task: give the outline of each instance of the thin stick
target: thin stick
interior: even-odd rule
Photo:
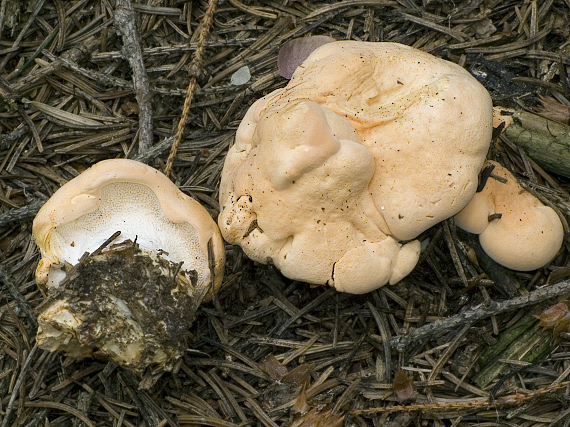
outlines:
[[[403,352],[412,344],[434,336],[475,322],[491,316],[536,304],[545,300],[559,296],[570,291],[570,280],[566,280],[555,284],[542,287],[527,294],[512,299],[499,302],[491,301],[475,308],[470,309],[458,314],[415,329],[410,330],[408,335],[404,336],[396,336],[390,340],[390,345],[399,352]]]
[[[192,101],[196,87],[197,79],[203,65],[203,56],[206,45],[206,40],[209,34],[211,26],[213,22],[213,14],[218,0],[209,0],[207,9],[202,21],[198,40],[198,44],[191,61],[188,72],[190,79],[183,107],[182,114],[178,123],[177,129],[165,167],[164,174],[168,177],[172,169],[173,161],[176,156],[189,115],[190,105]]]
[[[127,59],[133,72],[133,82],[135,90],[135,94],[139,109],[139,139],[138,149],[139,153],[147,151],[152,145],[153,140],[152,123],[152,107],[150,103],[151,95],[150,97],[149,83],[142,55],[142,51],[140,43],[140,38],[136,26],[136,15],[131,0],[116,0],[115,25],[122,36],[123,44],[122,52]]]
[[[30,305],[23,295],[19,291],[17,286],[12,279],[9,273],[8,268],[3,265],[0,265],[0,283],[4,285],[4,288],[8,290],[9,293],[12,297],[20,309],[30,321],[34,328],[37,326],[36,318]]]
[[[23,365],[21,369],[20,373],[14,386],[13,391],[7,406],[4,417],[1,427],[7,427],[9,423],[15,404],[17,396],[18,397],[22,383],[25,377],[38,349],[37,345],[34,344]]]
[[[45,202],[44,200],[34,199],[27,204],[22,207],[10,210],[4,213],[0,214],[0,228],[13,223],[15,222],[27,221],[34,217],[37,213],[40,208]]]
[[[435,403],[415,404],[406,406],[400,405],[352,410],[350,415],[369,415],[381,413],[408,412],[419,411],[423,410],[430,411],[443,410],[441,411],[460,410],[485,409],[499,408],[507,406],[519,406],[533,399],[546,395],[551,394],[568,386],[570,382],[563,382],[565,383],[552,384],[546,387],[527,393],[517,393],[504,396],[495,400],[490,400],[486,398],[460,399],[456,401],[441,403]]]

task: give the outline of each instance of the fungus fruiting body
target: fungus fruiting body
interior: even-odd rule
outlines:
[[[239,126],[234,144],[228,153],[222,174],[220,193],[221,213],[218,220],[224,238],[231,243],[239,244],[250,258],[263,263],[273,263],[288,277],[316,284],[328,284],[346,292],[362,293],[400,280],[413,269],[419,257],[420,243],[414,239],[424,230],[460,211],[474,195],[477,185],[477,176],[485,159],[492,132],[492,104],[488,92],[462,67],[409,47],[394,43],[332,42],[319,47],[296,69],[287,87],[273,92],[254,103]]]
[[[119,159],[99,162],[61,187],[40,210],[34,221],[33,234],[42,255],[36,271],[36,281],[47,297],[39,313],[38,346],[51,350],[59,349],[76,358],[86,357],[94,353],[101,354],[136,371],[151,365],[166,367],[185,350],[187,332],[199,304],[213,294],[221,284],[224,262],[223,242],[217,226],[206,210],[197,202],[184,194],[162,173],[144,164],[132,160]]]
[[[499,263],[511,269],[525,271],[537,269],[549,263],[560,250],[564,237],[564,230],[558,214],[550,207],[546,206],[535,196],[522,188],[512,173],[495,161],[487,161],[486,166],[490,172],[481,191],[476,194],[466,207],[455,216],[455,221],[458,226],[474,234],[479,234],[479,239],[482,247],[489,256]]]

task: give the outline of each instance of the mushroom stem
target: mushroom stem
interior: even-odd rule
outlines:
[[[58,287],[51,287],[47,298],[40,307],[39,324],[37,340],[39,346],[50,351],[61,350],[70,356],[79,359],[95,354],[102,355],[140,374],[148,365],[158,365],[168,370],[173,361],[183,353],[187,347],[188,329],[207,290],[194,292],[192,288],[196,283],[196,271],[181,270],[181,264],[168,261],[158,253],[141,250],[137,244],[129,240],[107,247],[113,239],[107,239],[106,243],[92,253],[85,253],[76,265],[72,267]]]

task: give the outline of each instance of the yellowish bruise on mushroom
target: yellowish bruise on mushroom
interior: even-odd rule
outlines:
[[[564,230],[558,214],[550,207],[546,206],[535,196],[522,188],[513,174],[497,162],[488,160],[485,167],[493,167],[492,174],[486,181],[482,191],[477,193],[466,207],[455,216],[455,221],[458,226],[469,232],[479,235],[481,245],[485,252],[497,262],[513,270],[528,271],[543,267],[553,259],[561,248],[564,237]]]
[[[493,107],[493,127],[498,128],[503,122],[505,127],[510,126],[513,122],[513,115],[515,112],[514,110],[502,107]]]
[[[95,352],[138,372],[153,364],[168,369],[173,360],[185,350],[188,330],[199,304],[211,298],[221,284],[225,258],[224,245],[219,229],[207,211],[196,201],[183,193],[162,173],[144,164],[132,160],[118,159],[98,163],[61,187],[38,212],[33,225],[33,235],[40,249],[42,257],[36,271],[36,281],[47,297],[39,315],[38,344],[43,348],[62,351],[76,358],[83,358]],[[108,239],[116,232],[120,232],[116,238]]]
[[[228,242],[240,245],[249,257],[259,262],[275,264],[285,276],[315,284],[328,284],[344,292],[363,293],[402,279],[414,268],[419,256],[420,244],[413,239],[426,229],[461,210],[475,193],[478,173],[485,159],[492,132],[492,103],[488,92],[464,68],[410,47],[394,43],[346,42],[330,42],[315,50],[297,69],[287,87],[275,91],[254,103],[238,128],[235,143],[228,153],[222,174],[220,193],[221,213],[218,220],[223,236]]]

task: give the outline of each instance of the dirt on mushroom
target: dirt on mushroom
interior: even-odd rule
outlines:
[[[197,284],[196,271],[188,271],[158,255],[152,256],[140,250],[137,244],[129,240],[112,245],[98,254],[85,254],[56,289],[51,289],[39,315],[38,345],[51,351],[60,349],[67,355],[81,359],[90,356],[112,360],[139,374],[150,368],[171,369],[173,364],[185,351],[189,344],[189,328],[194,320],[198,306],[190,290]],[[76,329],[68,328],[65,321],[58,322],[58,315],[51,315],[49,306],[62,301],[66,303],[65,310],[81,322]]]

